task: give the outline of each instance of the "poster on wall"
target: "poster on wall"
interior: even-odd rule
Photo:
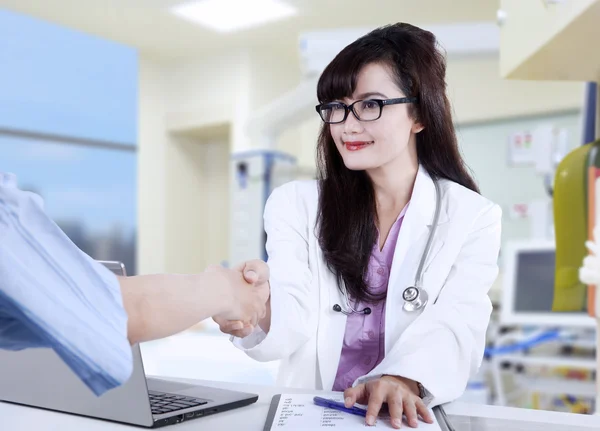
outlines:
[[[510,166],[523,165],[531,165],[534,161],[534,157],[532,145],[532,133],[525,131],[519,131],[509,135],[508,142],[508,161]]]
[[[529,217],[529,207],[528,203],[515,203],[509,206],[509,216],[511,220],[516,220],[525,219]]]
[[[509,166],[515,166],[524,165],[534,167],[536,172],[540,174],[552,174],[559,163],[566,156],[570,150],[569,133],[565,127],[556,127],[548,122],[537,126],[530,131],[519,131],[510,134],[508,138],[508,162]]]

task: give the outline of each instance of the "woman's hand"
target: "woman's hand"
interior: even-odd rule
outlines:
[[[208,268],[206,272],[210,272],[216,275],[218,280],[213,288],[223,289],[227,294],[226,305],[225,310],[212,318],[233,321],[247,322],[251,325],[256,325],[260,319],[264,318],[266,311],[266,304],[270,294],[268,286],[252,284],[245,280],[240,271],[214,266]]]
[[[268,266],[263,260],[252,260],[239,265],[233,269],[242,273],[244,279],[254,287],[262,290],[267,293],[266,302],[266,320],[270,321],[270,288],[269,283],[270,271]],[[257,322],[233,320],[229,320],[221,316],[216,316],[212,319],[219,325],[221,332],[237,337],[244,338],[252,333]]]
[[[401,427],[402,423],[403,412],[406,415],[408,423],[413,428],[418,426],[417,417],[418,413],[426,423],[433,423],[430,413],[418,394],[419,393],[417,384],[413,381],[402,377],[392,376],[384,376],[379,378],[346,390],[344,393],[345,403],[346,407],[352,407],[355,403],[368,405],[366,421],[368,425],[374,425],[383,403],[387,403],[391,420],[392,426],[397,429]]]

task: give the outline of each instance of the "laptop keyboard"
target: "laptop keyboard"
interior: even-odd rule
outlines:
[[[209,400],[172,394],[153,391],[149,391],[149,396],[152,414],[162,414],[207,404]]]

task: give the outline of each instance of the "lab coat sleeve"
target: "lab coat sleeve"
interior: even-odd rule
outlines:
[[[251,357],[259,361],[272,361],[288,357],[306,342],[316,332],[318,303],[318,293],[312,285],[312,276],[309,268],[308,237],[308,215],[306,209],[299,198],[297,190],[303,184],[296,182],[291,182],[274,190],[267,201],[264,214],[264,225],[267,236],[266,248],[270,270],[271,306],[271,327],[266,335],[258,326],[253,333],[243,339],[233,337],[233,344],[243,350]]]
[[[428,306],[402,334],[381,363],[367,375],[356,380],[354,386],[385,375],[402,376],[421,383],[429,393],[427,402],[431,407],[454,400],[463,393],[470,377],[477,372],[483,360],[486,332],[493,307],[487,293],[498,275],[497,260],[500,246],[501,224],[501,209],[496,205],[489,205],[475,220],[473,229],[466,239],[452,268],[436,303]]]

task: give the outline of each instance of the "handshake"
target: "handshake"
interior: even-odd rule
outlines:
[[[223,288],[227,296],[227,301],[225,305],[225,311],[213,316],[213,320],[218,324],[222,332],[239,337],[244,337],[253,332],[254,328],[258,325],[267,333],[270,325],[270,290],[269,279],[270,273],[268,265],[261,260],[253,260],[244,263],[232,269],[227,269],[217,266],[210,266],[206,271],[215,273],[222,277],[220,284]]]

